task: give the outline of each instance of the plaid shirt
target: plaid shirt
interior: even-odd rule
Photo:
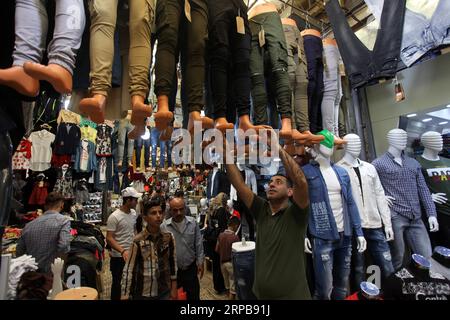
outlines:
[[[48,211],[43,215],[28,223],[23,230],[17,244],[16,251],[17,256],[28,254],[35,258],[41,272],[47,273],[51,271],[51,265],[58,256],[69,252],[70,248],[71,235],[70,234],[70,220],[66,217],[55,211]]]
[[[172,233],[161,232],[153,236],[145,229],[135,237],[134,241],[128,261],[124,267],[122,279],[122,296],[137,299],[143,297],[152,298],[158,298],[168,293],[171,288],[171,281],[177,279],[175,241]]]
[[[399,214],[410,219],[417,219],[421,217],[421,202],[428,217],[431,216],[436,216],[436,209],[429,190],[422,173],[420,164],[415,160],[407,156],[402,153],[402,166],[395,161],[393,155],[387,152],[383,155],[372,162],[378,173],[386,195],[395,198],[391,210],[394,214]]]

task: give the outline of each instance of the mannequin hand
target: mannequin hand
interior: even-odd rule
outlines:
[[[394,240],[394,233],[392,228],[385,228],[386,241],[390,241]]]
[[[432,198],[433,202],[437,203],[438,204],[445,204],[448,200],[445,193],[434,193],[433,195],[432,193]]]
[[[305,238],[304,245],[304,252],[310,254],[312,254],[312,248],[310,240],[307,238]]]
[[[62,270],[64,265],[64,260],[63,260],[60,258],[56,258],[52,264],[51,265],[51,270],[54,276],[60,275],[62,274]]]
[[[430,228],[430,232],[437,232],[439,229],[439,225],[436,217],[432,216],[428,218],[428,220]]]
[[[361,253],[365,251],[367,247],[367,243],[365,239],[365,238],[360,236],[360,237],[357,238],[357,249],[359,253]]]
[[[386,196],[386,200],[388,204],[389,207],[392,207],[393,204],[396,199],[390,196]]]

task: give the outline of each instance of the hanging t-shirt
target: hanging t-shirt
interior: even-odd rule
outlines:
[[[445,204],[435,203],[438,214],[445,214],[450,217],[450,159],[445,158],[441,157],[439,161],[431,161],[419,156],[416,160],[421,164],[422,168],[422,172],[428,186],[432,194],[437,193],[445,193],[448,200]]]
[[[45,171],[51,167],[51,162],[52,152],[51,145],[55,139],[55,135],[50,132],[46,130],[40,130],[42,131],[32,132],[29,138],[32,144],[31,157],[30,166],[32,171]]]
[[[327,168],[322,167],[321,165],[320,170],[321,172],[327,187],[330,204],[335,220],[338,232],[344,232],[344,221],[342,199],[341,190],[341,186],[336,174],[331,166]]]

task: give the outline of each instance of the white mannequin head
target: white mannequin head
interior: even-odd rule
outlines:
[[[401,129],[393,129],[388,132],[387,137],[390,147],[392,147],[398,150],[402,151],[406,149],[407,143],[407,132]]]
[[[332,156],[334,152],[334,148],[329,148],[325,146],[320,144],[319,147],[318,153],[322,155],[322,156],[326,158],[330,158]]]
[[[353,157],[358,158],[361,152],[361,140],[359,136],[355,134],[349,134],[343,137],[343,139],[348,142],[345,146],[345,151]]]
[[[205,208],[207,204],[207,200],[206,198],[202,198],[201,200],[200,198],[200,206],[203,208]]]
[[[421,141],[424,147],[433,151],[438,152],[442,151],[443,147],[443,139],[441,134],[437,132],[431,131],[429,131],[424,133],[421,137]]]

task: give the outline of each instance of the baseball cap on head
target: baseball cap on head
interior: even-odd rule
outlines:
[[[122,197],[127,197],[140,198],[142,197],[142,193],[138,193],[133,187],[128,187],[121,191]]]

